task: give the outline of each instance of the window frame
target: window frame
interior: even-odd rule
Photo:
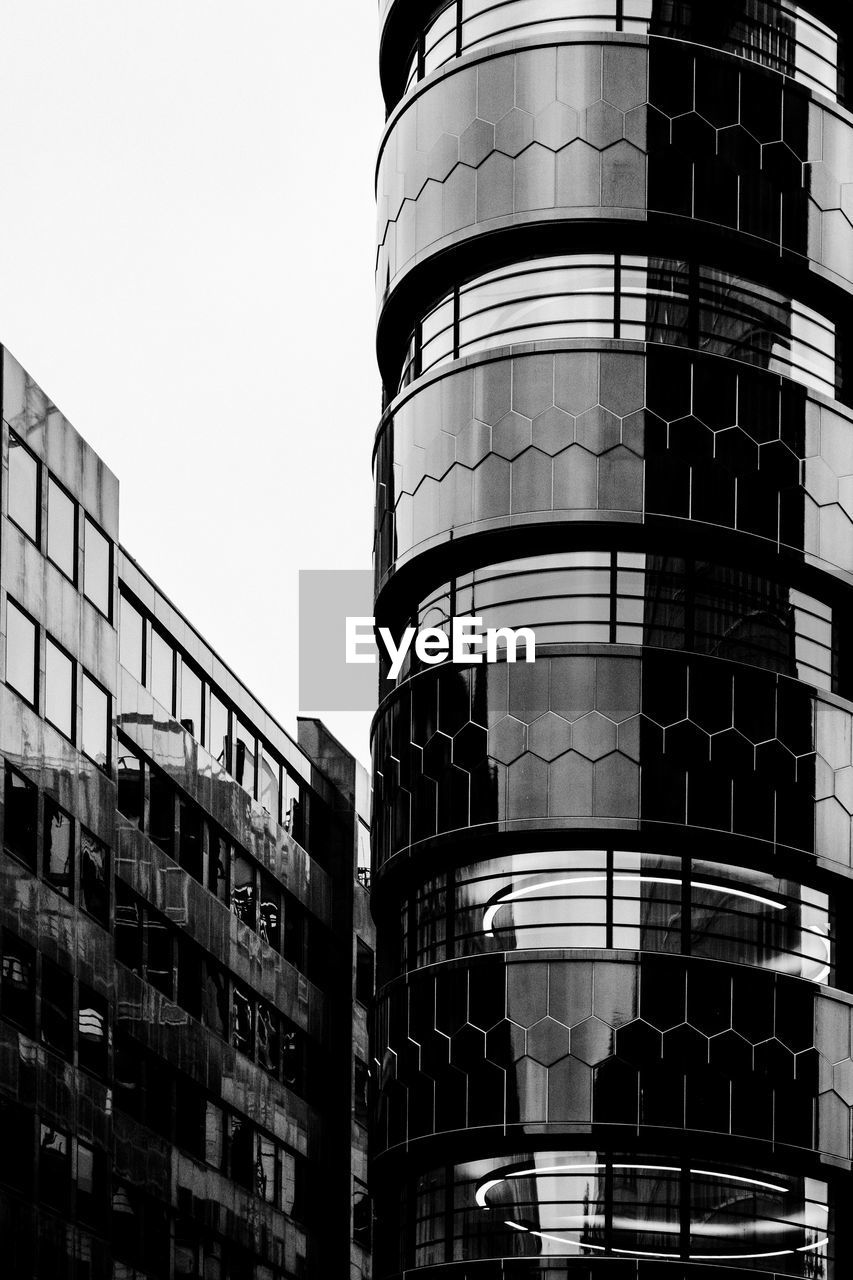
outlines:
[[[11,504],[12,469],[10,456],[8,462],[6,515],[10,522],[32,543],[37,547],[41,549],[43,516],[42,510],[43,480],[44,465],[42,461],[17,432],[9,428],[9,456],[12,449],[12,439],[16,441],[15,447],[21,447],[35,463],[36,467],[35,520],[35,537],[12,515]]]

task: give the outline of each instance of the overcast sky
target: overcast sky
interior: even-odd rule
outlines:
[[[372,514],[370,450],[380,405],[373,341],[373,169],[382,120],[376,65],[377,6],[374,0],[3,0],[0,9],[0,174],[0,337],[120,478],[122,542],[291,733],[297,712],[297,575],[299,568],[366,568],[370,565]],[[365,761],[369,716],[324,716],[332,729]]]

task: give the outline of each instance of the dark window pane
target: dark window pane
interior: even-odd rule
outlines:
[[[36,861],[37,817],[38,792],[35,787],[6,765],[5,777],[4,848],[34,869]]]
[[[105,691],[83,671],[82,676],[82,722],[81,745],[83,752],[102,768],[109,769],[109,697]]]
[[[5,929],[2,936],[3,953],[2,958],[2,1014],[29,1032],[33,1032],[35,1025],[35,950]]]
[[[374,989],[374,951],[359,938],[357,941],[355,991],[357,1000],[365,1004],[369,1004],[373,997]]]
[[[239,919],[254,929],[256,925],[256,867],[241,851],[235,851],[232,872],[232,889],[231,900],[232,910]]]
[[[235,985],[232,994],[232,1042],[233,1046],[249,1056],[253,1056],[254,1026],[254,1003],[250,994],[242,990]]]
[[[93,917],[106,927],[108,926],[110,898],[110,856],[108,848],[83,828],[81,832],[80,845],[81,889],[83,906]]]
[[[262,875],[258,917],[258,929],[260,936],[270,944],[274,949],[279,950],[281,945],[281,895],[274,883],[269,877]]]
[[[37,626],[9,599],[7,603],[6,666],[6,682],[20,694],[30,705],[35,705],[36,697],[37,637]]]
[[[203,975],[203,954],[200,948],[182,932],[178,932],[176,939],[178,950],[178,980],[177,1003],[194,1018],[200,1018],[202,1011]]]
[[[354,1060],[354,1119],[365,1126],[368,1121],[370,1075],[368,1065],[357,1055]]]
[[[117,805],[120,812],[141,829],[144,824],[144,763],[127,743],[120,739],[118,761],[118,786]]]
[[[200,883],[203,879],[203,825],[201,811],[192,803],[181,800],[179,804],[179,864]]]
[[[291,895],[286,893],[284,897],[284,934],[283,953],[288,962],[292,964],[301,972],[305,972],[307,967],[306,958],[306,932],[305,911],[301,904]]]
[[[201,679],[191,667],[183,662],[181,672],[181,698],[180,719],[183,726],[191,735],[200,741],[202,736],[202,707],[203,687]]]
[[[230,845],[226,838],[220,833],[210,828],[209,866],[208,871],[208,886],[210,890],[221,902],[229,903],[229,883]]]
[[[257,1144],[256,1153],[256,1190],[259,1197],[269,1203],[273,1204],[277,1203],[277,1178],[278,1150],[274,1140],[258,1133],[256,1140]]]
[[[279,821],[280,787],[280,781],[281,767],[266,747],[262,746],[259,764],[259,797],[262,805],[275,820]]]
[[[275,1010],[263,1003],[259,1003],[257,1015],[257,1061],[267,1071],[275,1076],[279,1074],[281,1053],[279,1017]]]
[[[229,1173],[232,1179],[247,1189],[253,1189],[255,1176],[254,1149],[252,1127],[248,1122],[233,1115],[229,1122]]]
[[[371,1201],[367,1191],[367,1187],[357,1179],[353,1179],[353,1212],[352,1235],[353,1241],[363,1249],[369,1250],[371,1246],[372,1212]]]
[[[305,1085],[305,1042],[303,1032],[284,1018],[282,1022],[281,1043],[282,1081],[298,1093],[304,1093]]]
[[[40,465],[34,456],[13,432],[9,434],[9,516],[32,540],[38,541],[40,497],[39,493]]]
[[[220,1107],[211,1102],[207,1102],[205,1106],[205,1145],[204,1158],[208,1164],[219,1170],[223,1167],[225,1148],[224,1136],[225,1128],[225,1117]]]
[[[171,854],[174,846],[175,832],[175,789],[166,777],[157,770],[150,768],[149,795],[149,833],[153,841],[166,852]]]
[[[171,646],[159,632],[151,630],[151,677],[150,686],[153,696],[160,705],[171,715],[174,709],[174,652]]]
[[[108,1009],[107,1002],[81,983],[79,991],[78,1034],[78,1064],[102,1078],[107,1075],[108,1052]]]
[[[43,956],[42,961],[41,996],[41,1035],[43,1044],[70,1061],[72,1054],[72,1031],[73,985],[71,975]]]
[[[48,478],[48,512],[47,555],[73,582],[76,578],[76,504],[53,479]]]
[[[205,958],[203,970],[202,1009],[202,1022],[219,1036],[225,1039],[229,1016],[228,983],[224,973],[214,961]]]
[[[68,898],[73,898],[74,888],[74,835],[72,819],[50,799],[46,798],[44,816],[44,874],[49,883]]]
[[[111,543],[90,519],[86,516],[85,525],[84,564],[84,594],[105,616],[111,617]]]
[[[144,618],[140,611],[125,597],[120,596],[120,660],[122,665],[140,683],[145,683],[144,654]]]
[[[103,1154],[78,1140],[76,1144],[76,1167],[75,1171],[76,1203],[78,1217],[97,1228],[102,1226],[106,1213],[106,1177]]]
[[[0,1144],[0,1181],[29,1196],[32,1192],[34,1164],[33,1156],[34,1138],[34,1115],[16,1102],[0,1101],[0,1131],[3,1135],[3,1140]]]
[[[74,664],[71,658],[48,638],[46,642],[45,688],[45,717],[68,738],[73,740],[75,703],[74,684]]]
[[[40,1197],[43,1202],[59,1210],[67,1208],[70,1182],[69,1142],[68,1134],[63,1131],[42,1123],[40,1129],[39,1186]]]
[[[234,728],[233,733],[234,738],[232,772],[235,778],[251,795],[255,795],[255,761],[257,743],[253,732],[243,725],[235,715],[233,719]]]

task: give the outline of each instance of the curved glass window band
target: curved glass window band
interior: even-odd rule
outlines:
[[[538,38],[556,40],[584,32],[618,31],[646,35],[655,34],[708,44],[788,76],[818,92],[837,100],[843,91],[839,75],[839,34],[791,0],[742,0],[739,6],[709,4],[707,0],[451,0],[420,33],[408,70],[406,92],[417,81],[456,58],[504,39]]]
[[[827,893],[761,873],[710,862],[626,851],[589,850],[518,854],[439,875],[428,880],[401,909],[401,954],[411,967],[420,967],[458,956],[520,950],[553,949],[616,949],[686,955],[748,965],[829,985],[835,982],[835,914]]]
[[[400,389],[422,374],[455,359],[522,342],[599,338],[636,340],[685,347],[738,360],[787,376],[831,398],[841,394],[843,357],[841,338],[833,321],[809,307],[756,282],[717,269],[674,260],[617,255],[557,257],[500,269],[459,286],[422,317],[411,337],[401,374]]]

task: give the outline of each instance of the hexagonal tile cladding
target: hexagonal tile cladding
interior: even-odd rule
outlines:
[[[612,1055],[614,1033],[610,1027],[596,1017],[590,1017],[573,1028],[571,1034],[571,1051],[573,1056],[592,1066],[604,1061]]]

